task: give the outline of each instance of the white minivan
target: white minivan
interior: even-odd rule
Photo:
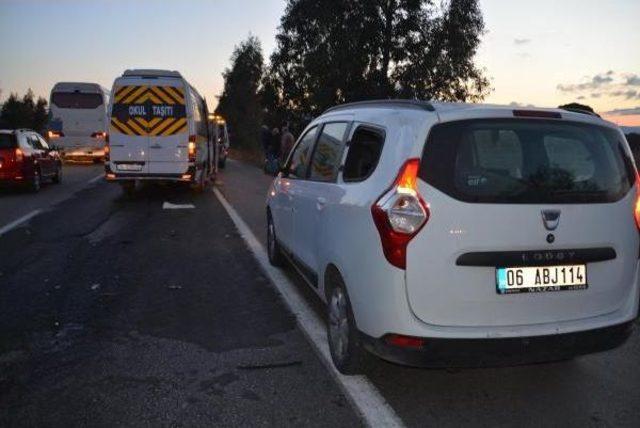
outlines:
[[[339,106],[326,112],[307,127],[270,189],[267,201],[268,255],[274,265],[288,259],[327,305],[329,347],[336,367],[345,374],[360,371],[365,350],[391,361],[416,366],[450,366],[516,364],[567,358],[617,347],[627,339],[638,315],[639,293],[638,275],[640,211],[638,178],[627,141],[618,127],[595,116],[559,110],[405,101],[378,101]]]
[[[109,122],[107,112],[110,96],[110,92],[98,84],[81,82],[59,82],[54,85],[50,95],[50,113],[47,136],[50,143],[58,149],[64,160],[101,162],[104,157],[104,149]]]
[[[171,181],[191,183],[201,188],[209,181],[217,166],[217,157],[214,142],[210,135],[206,102],[192,86],[177,71],[155,70],[128,70],[114,81],[112,102],[109,109],[110,119],[107,160],[105,167],[107,180],[121,183],[127,192],[132,190],[138,180]]]

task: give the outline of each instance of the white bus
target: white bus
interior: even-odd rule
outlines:
[[[59,82],[52,88],[50,99],[50,110],[48,130],[48,138],[51,144],[58,148],[64,160],[88,161],[101,162],[104,158],[104,149],[109,123],[107,110],[110,98],[110,92],[96,83],[68,82]]]

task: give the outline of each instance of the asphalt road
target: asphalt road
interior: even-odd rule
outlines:
[[[297,326],[295,320],[264,275],[221,205],[211,192],[199,195],[174,186],[151,186],[140,189],[133,198],[125,198],[117,186],[100,181],[88,183],[99,171],[91,167],[67,167],[64,185],[44,187],[40,194],[0,193],[0,227],[37,208],[43,213],[0,237],[0,426],[360,426],[361,420]],[[375,361],[366,375],[407,426],[510,426],[527,427],[640,426],[640,336],[637,329],[630,341],[621,349],[568,362],[496,369],[420,370]],[[256,236],[265,243],[264,203],[270,179],[255,167],[231,161],[219,178],[218,187]],[[309,305],[322,317],[324,308],[290,268],[284,273],[300,289]],[[163,210],[164,202],[193,205],[193,209]]]
[[[67,186],[66,199],[53,206],[39,195],[10,195],[36,208],[50,209],[0,237],[0,426],[360,426],[360,420],[299,329],[291,315],[261,271],[221,205],[211,192],[199,195],[174,186],[141,188],[133,198],[124,198],[119,187],[101,181],[75,193]],[[163,210],[164,202],[194,205],[194,209]]]
[[[44,183],[39,193],[35,194],[26,194],[25,190],[20,188],[0,189],[0,227],[37,209],[45,210],[55,205],[80,189],[87,186],[89,182],[104,173],[104,167],[101,165],[89,164],[65,164],[63,167],[63,180],[61,185],[48,183]]]
[[[640,326],[629,341],[621,348],[606,353],[588,356],[565,362],[516,367],[454,370],[418,369],[402,367],[377,360],[366,375],[407,426],[466,427],[491,427],[506,426],[529,427],[548,426],[567,427],[640,427]],[[231,162],[220,178],[220,188],[258,238],[266,245],[266,223],[264,203],[271,179],[256,168],[237,162]],[[310,303],[321,314],[323,309],[311,293],[307,293]],[[289,269],[290,277],[297,281],[300,288],[306,287],[293,271]]]

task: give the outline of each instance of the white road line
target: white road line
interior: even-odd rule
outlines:
[[[41,213],[41,209],[36,209],[12,222],[0,228],[0,236],[4,235],[13,229],[19,226],[28,221],[32,218]]]
[[[101,174],[91,179],[86,183],[88,184],[92,184],[104,178],[104,173]]]
[[[191,204],[174,204],[165,201],[162,206],[162,209],[167,210],[174,210],[191,209],[195,209],[195,205]]]
[[[319,318],[294,285],[280,270],[270,265],[265,249],[247,225],[218,189],[213,188],[213,191],[233,221],[263,270],[277,289],[292,312],[296,316],[298,323],[322,361],[341,387],[352,404],[360,414],[367,425],[373,427],[400,427],[404,426],[401,420],[375,387],[365,376],[344,376],[337,371],[332,363],[326,338],[326,330],[324,321]]]

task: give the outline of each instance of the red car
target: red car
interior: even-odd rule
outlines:
[[[42,180],[48,179],[55,183],[59,183],[62,178],[62,163],[58,152],[49,147],[46,141],[35,131],[21,129],[19,130],[0,130],[0,185],[19,185],[24,186],[35,192],[40,190]]]

